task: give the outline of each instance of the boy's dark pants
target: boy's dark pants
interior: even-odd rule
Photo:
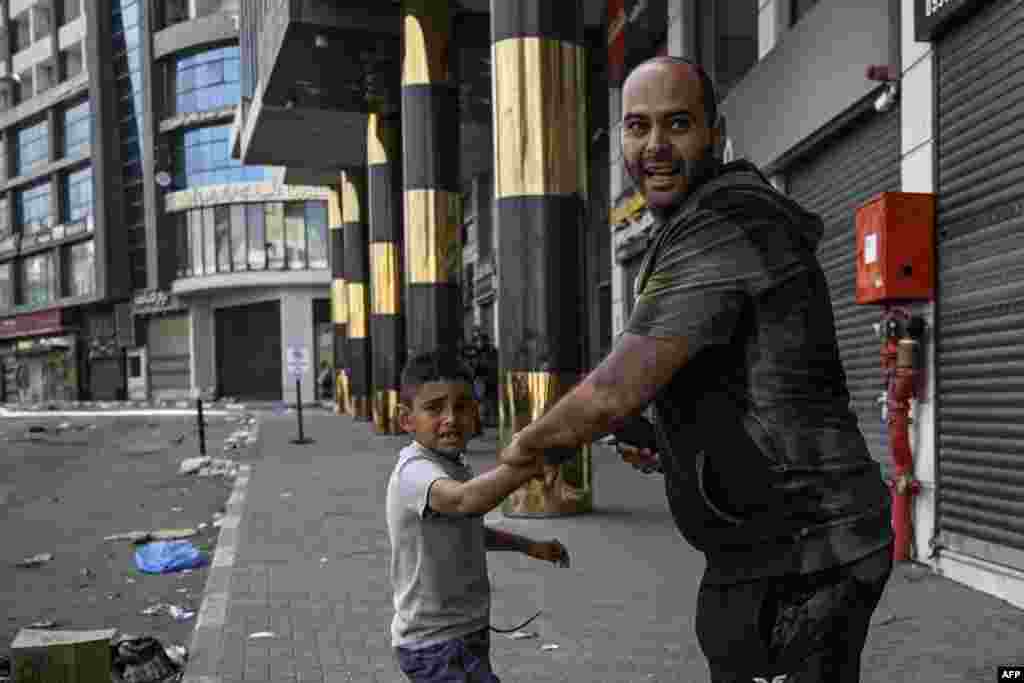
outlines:
[[[490,644],[489,631],[485,628],[469,635],[439,643],[419,649],[395,648],[396,656],[401,669],[412,683],[501,683],[493,673],[489,657]]]
[[[892,572],[892,550],[890,546],[856,562],[808,575],[766,579],[726,586],[701,585],[697,601],[696,630],[699,642],[709,664],[712,683],[825,683],[858,683],[860,679],[860,661],[871,618]]]

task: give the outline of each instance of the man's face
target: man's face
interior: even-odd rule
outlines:
[[[641,66],[628,77],[623,89],[622,147],[626,167],[638,190],[654,213],[663,215],[679,204],[690,190],[686,161],[695,164],[709,161],[713,146],[718,142],[719,131],[708,128],[705,118],[701,82],[696,72],[688,65],[656,62]]]
[[[464,451],[468,439],[475,431],[478,407],[470,385],[463,381],[426,382],[418,389],[411,411],[403,405],[399,414],[400,425],[424,447],[453,458]]]

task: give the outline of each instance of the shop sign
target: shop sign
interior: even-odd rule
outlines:
[[[329,200],[332,189],[320,186],[287,185],[263,182],[265,183],[241,183],[203,186],[165,194],[165,211],[170,212],[177,212],[195,208],[227,204],[252,202]]]
[[[950,26],[953,22],[961,19],[990,0],[915,0],[915,40],[923,42],[932,40],[944,29]]]
[[[16,352],[27,352],[54,349],[67,349],[73,346],[73,338],[66,336],[59,337],[46,337],[24,340],[19,340],[16,345]]]
[[[52,309],[48,310],[0,319],[0,338],[21,336],[36,335],[48,332],[56,332],[62,330],[63,324],[61,309]]]
[[[177,297],[162,290],[147,290],[136,294],[133,299],[133,314],[138,315],[153,314],[167,311],[183,309],[184,307]]]

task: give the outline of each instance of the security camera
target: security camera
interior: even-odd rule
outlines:
[[[886,87],[885,91],[875,100],[874,105],[875,110],[882,113],[889,111],[895,104],[897,100],[897,95],[898,89],[895,82],[889,82]]]

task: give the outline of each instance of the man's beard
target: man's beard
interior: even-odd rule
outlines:
[[[714,153],[714,146],[710,144],[703,149],[701,156],[697,159],[670,160],[673,165],[673,173],[681,173],[686,181],[685,189],[668,204],[649,204],[649,209],[660,218],[668,215],[684,201],[693,191],[698,186],[715,175],[721,166],[721,162]],[[626,162],[627,173],[638,191],[642,191],[644,186],[643,182],[647,175],[644,169],[645,161],[641,159],[635,163]],[[668,161],[656,155],[654,161]]]

